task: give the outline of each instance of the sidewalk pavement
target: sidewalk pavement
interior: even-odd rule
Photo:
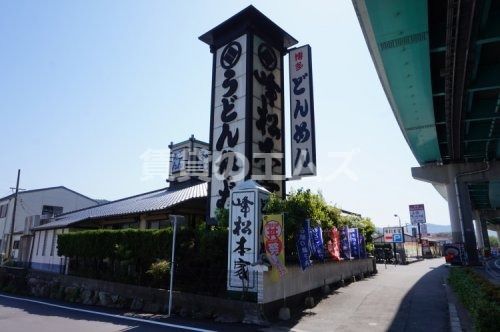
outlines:
[[[439,258],[426,260],[408,265],[390,265],[378,264],[378,275],[352,283],[345,287],[339,288],[319,302],[314,308],[306,310],[302,316],[291,322],[282,322],[269,328],[260,329],[263,331],[395,331],[450,331],[450,324],[449,303],[445,286],[445,281],[448,275],[448,269],[444,264],[444,259]],[[458,309],[457,315],[461,313]]]

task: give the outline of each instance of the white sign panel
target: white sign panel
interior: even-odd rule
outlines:
[[[291,139],[291,147],[292,177],[298,177],[312,175],[316,175],[315,125],[314,120],[314,112],[311,59],[311,49],[308,44],[299,48],[293,49],[289,52],[290,99]]]
[[[259,203],[257,200],[257,191],[236,191],[231,194],[231,205],[230,216],[228,262],[229,266],[228,271],[228,290],[241,291],[257,292],[257,274],[250,269],[251,264],[257,260],[259,245],[258,235],[259,225],[258,211]]]
[[[248,172],[248,166],[245,162],[246,130],[245,120],[246,110],[245,104],[246,94],[246,68],[247,36],[244,35],[221,47],[216,51],[215,76],[213,97],[214,101],[212,116],[211,140],[212,144],[212,166],[210,191],[211,217],[214,217],[217,208],[228,208],[230,191],[237,183],[243,180]]]
[[[425,210],[424,205],[422,204],[418,204],[414,205],[409,205],[410,219],[410,220],[413,226],[419,223],[426,223]]]
[[[384,238],[384,242],[389,243],[403,243],[404,241],[404,236],[403,227],[385,227],[383,228]]]

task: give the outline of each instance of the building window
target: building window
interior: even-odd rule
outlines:
[[[150,229],[160,229],[167,228],[169,225],[169,221],[167,220],[154,220],[152,221],[148,221],[147,228]]]
[[[52,217],[63,213],[63,207],[57,206],[55,206],[43,205],[42,210],[42,215],[48,215]]]
[[[45,256],[46,252],[46,248],[48,233],[48,231],[44,231],[44,238],[42,250],[42,256]]]
[[[112,225],[112,229],[130,229],[128,228],[134,229],[138,229],[139,227],[139,226],[138,222],[129,222],[131,223],[126,223],[116,224]]]
[[[13,249],[19,249],[19,242],[21,241],[16,240],[18,241],[14,241],[13,244]]]
[[[0,206],[0,218],[5,218],[7,214],[8,204],[5,204]]]

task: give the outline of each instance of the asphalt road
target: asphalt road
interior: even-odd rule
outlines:
[[[302,316],[293,321],[279,323],[267,328],[262,328],[240,324],[219,324],[208,321],[191,321],[174,318],[163,319],[153,322],[138,318],[123,316],[122,312],[95,307],[76,305],[70,305],[66,303],[30,298],[15,297],[0,292],[0,332],[48,331],[52,332],[65,331],[75,332],[82,331],[184,331],[188,330],[203,331],[319,331],[323,332],[330,331],[449,331],[448,302],[442,280],[449,274],[442,258],[414,263],[406,266],[378,265],[379,273],[375,276],[353,283],[338,289],[326,297],[313,308],[306,310]]]
[[[264,331],[349,331],[449,331],[449,317],[448,302],[443,281],[448,274],[448,270],[444,265],[444,259],[431,259],[404,266],[387,265],[387,270],[382,263],[378,265],[379,272],[376,276],[367,278],[336,290],[313,308],[306,311],[300,318],[293,322],[275,325],[272,329],[264,329]]]
[[[0,292],[0,332],[24,332],[28,331],[49,332],[67,331],[72,332],[86,331],[99,332],[122,331],[201,331],[254,331],[255,327],[236,324],[218,324],[210,322],[204,322],[190,321],[174,318],[154,320],[127,316],[120,312],[97,307],[72,305],[62,302],[14,296]]]

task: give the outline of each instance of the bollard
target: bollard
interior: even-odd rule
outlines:
[[[308,308],[313,308],[315,304],[314,298],[310,296],[309,296],[305,298],[305,306]]]
[[[290,310],[288,307],[281,307],[279,311],[279,319],[285,321],[290,320],[291,317]]]

